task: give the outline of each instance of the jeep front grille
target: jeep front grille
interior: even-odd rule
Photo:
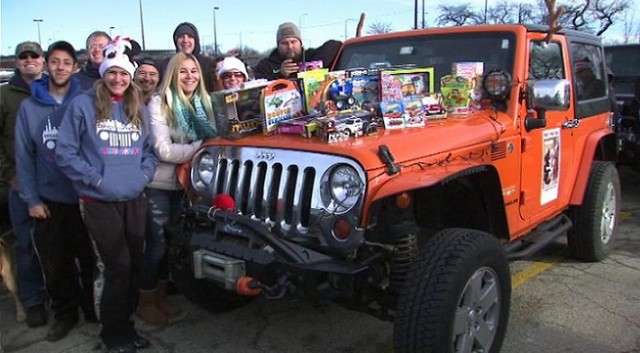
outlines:
[[[256,147],[223,147],[213,146],[200,151],[194,159],[192,174],[192,183],[196,190],[207,193],[209,197],[219,194],[229,194],[235,201],[236,212],[262,222],[286,234],[306,234],[312,222],[313,214],[320,214],[324,208],[321,200],[319,187],[323,174],[338,164],[348,164],[354,166],[364,180],[364,173],[359,165],[349,159],[338,156],[288,150],[254,148]],[[198,183],[199,177],[197,167],[204,154],[210,154],[214,159],[211,184],[204,188],[202,183]]]

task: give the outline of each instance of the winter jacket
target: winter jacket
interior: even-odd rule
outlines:
[[[95,98],[96,91],[92,89],[81,94],[71,101],[65,112],[58,136],[58,145],[56,149],[56,161],[63,172],[71,179],[75,189],[81,197],[108,202],[128,201],[137,197],[152,179],[156,168],[157,160],[153,153],[149,132],[149,122],[145,118],[142,129],[131,124],[121,102],[113,102],[111,118],[97,123],[96,118]]]
[[[341,44],[341,41],[329,40],[319,47],[315,49],[310,49],[304,50],[304,56],[301,56],[294,61],[296,62],[322,60],[324,68],[331,68]],[[281,66],[284,59],[278,52],[277,48],[272,51],[268,57],[261,60],[254,70],[255,78],[258,79],[263,78],[271,80],[286,78],[280,71]],[[296,77],[295,72],[288,77]]]
[[[184,135],[168,124],[166,115],[162,113],[161,104],[162,98],[160,94],[157,94],[152,97],[148,107],[151,117],[151,133],[153,137],[154,145],[154,151],[159,161],[153,181],[147,186],[151,188],[166,190],[176,190],[181,189],[176,176],[176,165],[182,163],[189,161],[194,153],[200,145],[202,141],[191,141]]]
[[[80,86],[83,91],[86,91],[93,88],[94,83],[101,78],[99,73],[98,66],[93,65],[91,62],[87,61],[86,64],[73,76],[79,78]]]
[[[197,59],[202,71],[202,78],[206,86],[207,92],[211,92],[215,90],[214,82],[215,72],[215,64],[212,57],[202,56],[201,52],[201,48],[199,40],[199,36],[197,28],[192,23],[184,23],[180,25],[190,26],[196,35],[194,49],[192,53]],[[159,62],[160,80],[162,81],[171,57],[169,57]],[[176,49],[176,53],[180,52],[180,49],[175,38],[174,43]],[[173,32],[172,38],[174,38],[179,26]]]
[[[0,180],[7,182],[16,174],[15,167],[15,153],[14,149],[15,137],[14,138],[16,119],[18,110],[22,101],[30,96],[30,87],[22,77],[18,69],[16,69],[14,74],[8,84],[0,86],[0,164]]]
[[[48,92],[49,77],[46,77],[31,84],[31,97],[23,101],[18,112],[15,131],[16,166],[20,188],[20,195],[30,208],[42,203],[41,197],[60,203],[74,204],[78,202],[77,194],[74,190],[70,181],[58,167],[55,161],[55,151],[59,127],[66,107],[71,99],[81,92],[78,79],[72,79],[69,90],[60,105]]]

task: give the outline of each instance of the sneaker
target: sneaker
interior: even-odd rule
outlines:
[[[137,334],[136,333],[136,337],[134,341],[133,340],[133,345],[134,345],[136,349],[143,349],[149,347],[151,344],[151,342],[147,339]]]
[[[112,347],[108,349],[107,353],[136,353],[137,349],[135,345],[131,343],[128,343],[121,346]]]
[[[47,340],[52,342],[57,341],[67,336],[70,330],[77,325],[79,319],[75,318],[77,319],[57,320],[55,321],[48,331],[46,337]]]
[[[48,321],[47,318],[47,313],[43,304],[40,304],[27,308],[27,314],[26,321],[28,327],[33,328],[42,326],[46,325]]]

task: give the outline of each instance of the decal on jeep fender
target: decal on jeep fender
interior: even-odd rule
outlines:
[[[543,140],[542,149],[542,169],[541,192],[540,203],[543,205],[558,198],[560,166],[560,146],[561,142],[560,137],[560,128],[542,131]]]

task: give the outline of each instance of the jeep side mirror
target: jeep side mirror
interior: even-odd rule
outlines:
[[[570,95],[570,82],[565,79],[550,79],[548,80],[538,80],[529,85],[529,93],[528,97],[530,110],[532,109],[538,114],[528,114],[525,120],[525,128],[528,132],[533,129],[542,128],[546,126],[545,112],[549,110],[556,111],[563,111],[569,109]]]

